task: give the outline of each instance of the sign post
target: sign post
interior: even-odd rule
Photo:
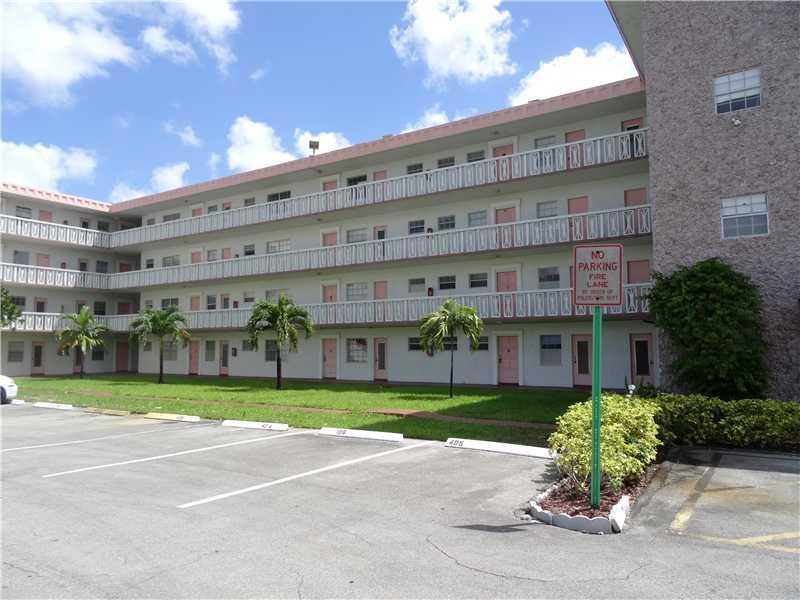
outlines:
[[[602,306],[620,306],[623,300],[622,293],[622,271],[623,249],[621,244],[599,244],[597,245],[576,245],[573,250],[573,302],[575,306],[591,306],[593,318],[592,323],[592,359],[591,363],[592,381],[592,439],[591,486],[590,500],[593,507],[600,507],[600,482],[601,478],[600,447],[602,366]]]

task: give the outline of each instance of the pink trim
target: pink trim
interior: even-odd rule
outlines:
[[[79,207],[85,209],[107,213],[111,211],[111,204],[75,196],[73,196],[54,191],[49,191],[38,188],[6,182],[0,183],[0,190],[5,193],[9,193],[35,199],[42,200]]]

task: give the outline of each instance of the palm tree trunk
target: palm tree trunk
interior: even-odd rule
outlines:
[[[158,383],[161,384],[163,383],[163,365],[164,361],[163,352],[163,339],[159,341],[159,374]]]
[[[85,356],[83,352],[80,348],[78,348],[80,368],[80,379],[84,378]]]
[[[280,347],[278,347],[276,355],[276,390],[282,390],[282,367]]]
[[[454,367],[453,369],[454,361],[454,351],[451,346],[451,355],[450,368],[449,391],[449,397],[452,398],[453,396],[453,379]]]

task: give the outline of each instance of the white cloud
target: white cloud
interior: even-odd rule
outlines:
[[[34,103],[45,105],[63,105],[72,101],[71,88],[83,80],[108,76],[108,68],[116,64],[132,65],[134,61],[133,51],[116,33],[98,5],[91,3],[56,3],[10,2],[4,4],[4,15],[2,28],[3,42],[3,64],[4,76],[20,84]]]
[[[350,141],[340,132],[325,132],[313,133],[307,130],[302,130],[297,127],[294,131],[295,148],[297,153],[301,156],[307,156],[312,154],[308,144],[310,140],[315,140],[319,141],[319,149],[317,153],[329,152],[352,145]]]
[[[221,156],[216,152],[212,152],[208,159],[207,164],[211,173],[212,177],[214,177],[217,175],[219,164],[221,160]]]
[[[140,36],[143,42],[151,52],[165,57],[177,64],[185,64],[195,59],[196,55],[191,45],[171,37],[168,32],[164,27],[156,26],[150,26],[143,30]]]
[[[558,56],[547,62],[540,62],[537,70],[531,72],[522,79],[517,88],[510,93],[509,100],[511,105],[523,104],[531,100],[548,98],[575,91],[636,76],[636,70],[625,48],[621,46],[616,47],[610,43],[606,42],[599,45],[592,51],[577,47],[567,54]]]
[[[511,29],[512,17],[508,11],[498,9],[501,0],[409,0],[401,27],[394,25],[389,32],[390,42],[398,57],[407,62],[422,61],[428,69],[427,84],[436,84],[451,78],[467,83],[476,83],[493,77],[514,74],[517,66],[509,58],[509,44],[513,36]]]
[[[407,123],[405,128],[400,133],[405,133],[416,130],[443,124],[451,121],[445,111],[441,109],[440,104],[437,103],[431,107],[427,108],[419,118],[412,122]]]
[[[264,77],[265,73],[265,69],[263,68],[259,68],[255,70],[249,75],[250,79],[254,81],[258,81]]]
[[[54,145],[47,146],[40,143],[31,145],[2,141],[2,180],[22,184],[53,190],[57,190],[62,180],[75,180],[92,181],[97,164],[95,153],[91,150],[75,147],[64,149]]]
[[[219,70],[223,73],[227,73],[229,65],[237,59],[229,45],[228,36],[238,28],[240,21],[239,14],[230,0],[193,0],[185,2],[169,2],[165,4],[166,13],[172,21],[181,23],[197,41],[203,44],[216,60]]]
[[[197,148],[202,147],[202,142],[196,135],[193,129],[190,125],[187,125],[182,128],[176,128],[172,121],[168,121],[164,123],[164,128],[165,132],[171,135],[174,135],[179,138],[184,145]]]
[[[251,120],[248,116],[240,116],[235,120],[228,133],[228,138],[230,145],[227,151],[227,161],[229,169],[236,172],[251,170],[292,160],[296,157],[284,148],[281,140],[272,127],[266,123]]]
[[[125,182],[119,182],[115,185],[110,194],[110,202],[118,202],[167,190],[181,187],[185,185],[184,175],[190,170],[190,165],[184,161],[179,163],[167,164],[154,168],[151,174],[150,186],[146,188],[139,188],[133,187]]]

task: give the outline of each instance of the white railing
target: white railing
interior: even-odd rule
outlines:
[[[88,247],[111,248],[112,233],[43,221],[21,218],[9,215],[0,215],[0,235],[6,234],[40,240],[65,243]]]
[[[115,232],[111,236],[111,247],[117,247],[197,234],[320,213],[381,203],[389,201],[492,184],[581,168],[647,157],[647,128],[630,132],[617,133],[560,145],[430,171],[309,194],[284,200]]]
[[[437,309],[445,299],[453,299],[464,305],[474,307],[483,320],[522,320],[585,316],[590,314],[587,308],[572,305],[572,289],[557,289],[496,293],[472,294],[462,295],[311,304],[302,305],[311,315],[314,325],[319,327],[351,325],[398,324],[414,323],[426,314]],[[187,326],[190,331],[213,329],[244,329],[252,312],[251,308],[182,312],[187,318]],[[619,307],[606,307],[603,312],[608,315],[643,314],[649,311],[647,292],[652,287],[650,283],[625,285],[624,304]],[[52,313],[23,313],[22,318],[13,329],[17,331],[55,331],[64,327],[63,315]],[[115,332],[125,332],[136,315],[97,316],[97,321]]]
[[[651,210],[649,204],[574,215],[568,215],[497,225],[454,230],[334,246],[275,253],[179,266],[117,273],[110,276],[109,284],[112,289],[135,288],[195,281],[220,279],[382,263],[395,261],[483,252],[528,248],[547,245],[649,234],[651,230]]]
[[[110,275],[106,274],[36,266],[5,263],[0,263],[0,282],[8,284],[16,284],[68,288],[78,288],[109,289],[108,279]]]

